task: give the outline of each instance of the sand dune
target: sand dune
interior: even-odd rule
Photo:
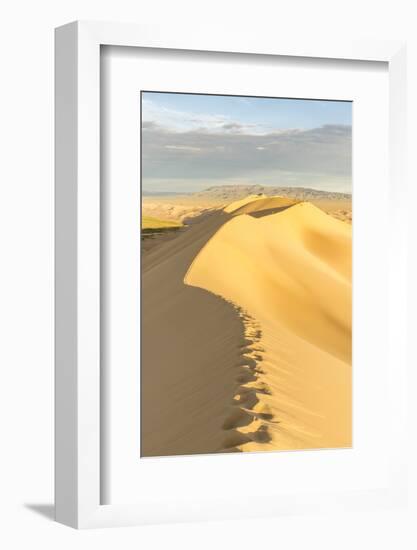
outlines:
[[[278,197],[254,197],[231,204],[223,211],[214,212],[171,241],[164,243],[144,257],[142,271],[143,298],[142,369],[142,440],[144,456],[234,451],[290,449],[351,446],[351,226],[331,217],[312,205]]]
[[[236,201],[224,208],[224,211],[228,213],[233,213],[233,215],[250,214],[262,213],[264,215],[278,212],[290,206],[297,204],[299,201],[289,198],[277,196],[270,197],[264,195],[260,196],[252,195],[242,200]]]
[[[199,216],[203,213],[211,212],[218,204],[214,205],[208,201],[204,202],[189,199],[172,197],[165,197],[164,200],[146,197],[142,201],[142,215],[169,221],[180,222],[187,222]]]
[[[265,195],[249,195],[245,197],[237,200],[228,204],[224,207],[224,212],[229,213],[235,212],[244,207],[247,205],[249,205],[253,204],[261,198],[265,198]]]

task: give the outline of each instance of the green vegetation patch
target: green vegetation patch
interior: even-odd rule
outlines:
[[[148,216],[142,216],[142,234],[151,234],[173,230],[176,230],[182,227],[182,224],[179,222],[164,220],[162,220]]]

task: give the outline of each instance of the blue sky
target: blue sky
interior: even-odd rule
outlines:
[[[250,184],[303,186],[336,191],[351,192],[351,138],[352,108],[350,102],[285,99],[142,92],[142,161],[143,187],[148,191],[195,191],[214,185],[241,183]]]
[[[227,96],[162,93],[145,93],[142,100],[151,102],[161,110],[167,112],[171,111],[185,113],[192,117],[222,117],[246,124],[253,124],[271,131],[275,129],[309,129],[329,124],[351,125],[352,119],[351,102],[295,99],[265,98]]]

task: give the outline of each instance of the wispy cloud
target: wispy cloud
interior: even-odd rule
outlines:
[[[265,133],[269,131],[264,125],[243,123],[232,119],[232,118],[222,114],[214,114],[202,113],[191,115],[189,113],[159,105],[151,100],[144,98],[142,101],[142,127],[145,129],[151,129],[154,125],[158,125],[168,131],[173,132],[183,132],[196,130],[209,133],[251,133],[256,135]]]

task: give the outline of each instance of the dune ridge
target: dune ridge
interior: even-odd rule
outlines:
[[[300,202],[300,201],[290,198],[278,196],[269,196],[261,195],[262,196],[252,195],[244,199],[233,202],[223,209],[228,213],[232,213],[234,216],[244,214],[250,214],[255,215],[261,213],[265,215],[281,211]]]
[[[336,220],[310,204],[280,197],[262,197],[255,195],[196,219],[183,233],[147,252],[142,261],[142,388],[142,456],[331,447],[348,447],[351,443],[351,344],[350,339],[351,301],[351,226]]]

